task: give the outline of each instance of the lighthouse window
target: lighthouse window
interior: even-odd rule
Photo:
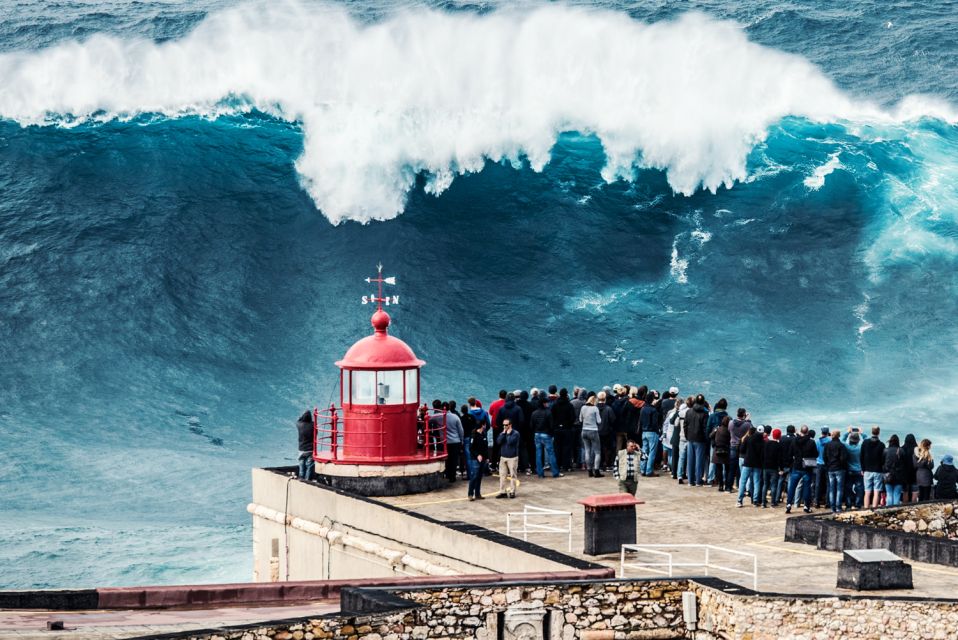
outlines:
[[[393,371],[382,371],[377,373],[377,404],[403,404],[403,371],[399,370]]]
[[[418,402],[418,369],[409,369],[405,371],[405,384],[406,388],[405,395],[405,403],[409,404]]]
[[[352,371],[352,403],[366,405],[376,404],[376,372],[372,371]]]

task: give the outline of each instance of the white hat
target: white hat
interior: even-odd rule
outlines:
[[[757,428],[757,433],[764,433],[765,429],[764,430],[764,426],[760,425]]]
[[[671,386],[673,387],[670,387],[669,392],[671,394],[676,395],[680,392],[679,391],[678,387],[674,386]]]

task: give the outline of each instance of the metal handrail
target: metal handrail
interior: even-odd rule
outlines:
[[[314,439],[313,456],[316,461],[325,462],[342,462],[364,464],[395,462],[396,456],[389,456],[385,439],[387,417],[383,414],[372,414],[347,418],[339,413],[339,409],[332,403],[329,408],[324,410],[314,409]],[[433,426],[430,419],[435,415],[424,415],[421,424],[418,418],[416,423],[417,441],[417,453],[412,456],[398,456],[399,458],[408,457],[416,461],[431,461],[444,459],[447,454],[446,412],[443,410],[441,423]],[[378,438],[371,443],[361,445],[362,449],[371,450],[369,455],[355,456],[345,456],[340,449],[343,445],[342,438],[349,428],[349,423],[361,423],[366,427],[378,421],[379,429],[371,431],[364,429],[366,434]]]
[[[506,517],[506,532],[508,536],[514,533],[522,533],[524,541],[528,541],[528,534],[533,533],[563,533],[568,535],[568,551],[572,553],[572,512],[549,509],[525,504],[522,512],[507,512]],[[545,524],[531,523],[527,520],[531,517],[568,517],[567,528],[562,528]],[[512,522],[513,517],[522,517],[522,529],[513,529]]]
[[[757,575],[758,567],[756,554],[726,548],[708,544],[696,544],[684,543],[682,544],[623,544],[620,553],[620,563],[619,576],[624,578],[626,568],[651,571],[658,573],[667,573],[654,567],[668,566],[667,575],[672,578],[676,567],[702,567],[708,577],[709,568],[752,577],[753,589],[757,590]],[[713,551],[750,558],[752,562],[752,570],[748,571],[711,563],[711,553]],[[704,562],[674,562],[673,554],[656,549],[681,549],[684,548],[695,548],[705,550]],[[667,556],[667,563],[625,563],[625,557],[626,551]]]

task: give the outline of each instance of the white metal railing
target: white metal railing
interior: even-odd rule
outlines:
[[[707,544],[624,544],[620,552],[620,560],[619,577],[624,578],[626,569],[659,573],[672,577],[676,568],[691,567],[703,568],[707,577],[710,569],[752,577],[752,588],[757,590],[757,555],[750,553]],[[726,566],[712,562],[713,553],[727,554],[751,559],[752,567],[751,571]],[[676,562],[672,552],[659,550],[661,549],[699,549],[704,550],[704,562]],[[664,559],[664,562],[650,562],[646,563],[636,562],[626,563],[626,551],[651,555],[658,559]]]
[[[568,538],[568,551],[572,553],[572,512],[548,509],[525,504],[522,512],[510,512],[506,514],[506,535],[522,534],[524,541],[528,541],[528,534],[566,534]],[[561,517],[567,522],[565,527],[540,522],[530,521],[531,518],[538,520],[552,518],[553,520]],[[513,519],[521,518],[521,528],[514,528]]]

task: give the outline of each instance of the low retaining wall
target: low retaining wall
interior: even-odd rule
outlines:
[[[786,522],[785,541],[816,545],[819,549],[836,551],[879,548],[886,549],[902,557],[920,562],[953,566],[958,566],[958,541],[944,536],[937,537],[930,534],[941,533],[942,529],[918,531],[917,523],[914,532],[887,525],[891,523],[922,522],[928,523],[917,513],[924,509],[942,509],[955,506],[950,503],[928,503],[904,507],[888,507],[870,511],[841,514],[809,515],[789,518]]]
[[[697,578],[690,579],[610,580],[589,582],[507,583],[483,586],[451,585],[427,587],[343,589],[342,606],[354,613],[163,636],[171,640],[357,640],[386,640],[444,638],[573,640],[673,639],[706,640],[823,640],[837,638],[852,640],[872,640],[876,638],[951,640],[958,631],[958,600],[845,596],[797,596],[758,593],[717,579]],[[691,625],[684,620],[682,601],[684,592],[695,594],[698,616]]]
[[[114,610],[279,605],[338,599],[343,589],[362,587],[399,587],[426,586],[449,583],[449,577],[399,578],[323,581],[304,581],[277,583],[250,583],[102,588],[81,590],[50,590],[0,591],[0,609],[46,609],[64,611],[108,609]],[[614,578],[614,568],[603,568],[578,571],[510,574],[475,574],[455,577],[457,582],[468,585],[496,584],[505,581],[563,581]]]

